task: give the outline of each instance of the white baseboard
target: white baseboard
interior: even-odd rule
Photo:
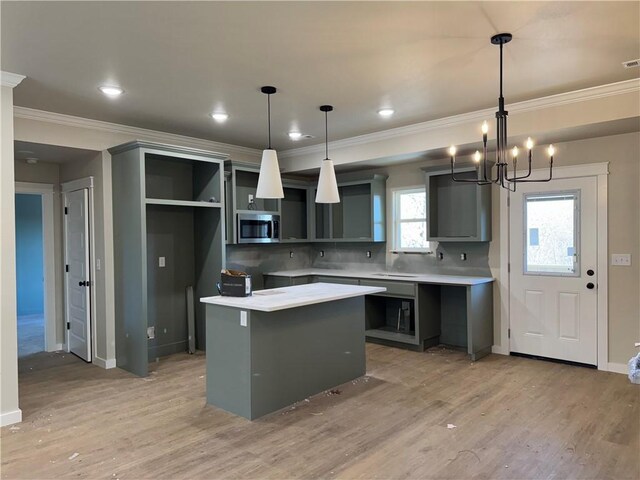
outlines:
[[[58,343],[54,345],[53,349],[47,350],[48,352],[52,352],[64,350],[64,344],[60,343]]]
[[[495,346],[492,346],[492,353],[497,354],[505,355],[509,355],[510,353],[508,349],[508,348],[497,345],[493,345]]]
[[[22,420],[22,410],[18,409],[10,412],[5,412],[0,414],[0,427],[11,425],[16,423],[20,423]]]
[[[629,372],[627,364],[608,362],[606,371],[628,375]]]
[[[95,365],[105,369],[109,369],[117,367],[116,366],[116,359],[103,359],[97,356],[94,356],[93,361]]]

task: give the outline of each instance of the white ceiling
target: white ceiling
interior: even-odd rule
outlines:
[[[272,99],[274,147],[285,149],[323,142],[325,121],[317,106],[329,102],[336,107],[329,120],[330,136],[334,140],[495,106],[498,93],[498,48],[489,44],[491,34],[510,31],[515,39],[505,47],[505,96],[508,103],[639,77],[640,69],[623,69],[621,62],[640,57],[640,2],[156,2],[1,2],[1,69],[29,77],[14,91],[17,105],[263,149],[266,141],[266,98],[259,91],[260,85],[275,85],[280,90]],[[98,84],[116,83],[127,91],[119,100],[108,99],[97,91]],[[231,117],[225,124],[217,124],[207,116],[213,109],[225,109]],[[315,138],[292,143],[285,134],[294,127]],[[375,111],[388,105],[397,111],[393,118],[383,121]]]

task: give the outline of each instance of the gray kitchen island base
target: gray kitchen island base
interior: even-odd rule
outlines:
[[[268,312],[210,304],[206,304],[207,378],[207,403],[252,420],[283,408],[303,399],[359,377],[365,374],[365,341],[364,296],[349,298]]]

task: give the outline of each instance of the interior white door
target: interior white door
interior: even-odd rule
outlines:
[[[65,243],[67,271],[66,276],[66,306],[68,350],[88,362],[92,362],[91,339],[91,324],[90,291],[91,286],[90,271],[89,223],[88,210],[88,188],[72,191],[65,194]]]
[[[597,263],[597,181],[595,176],[554,180],[548,183],[519,184],[516,192],[510,195],[510,350],[514,352],[593,365],[597,365],[597,304],[598,300]]]

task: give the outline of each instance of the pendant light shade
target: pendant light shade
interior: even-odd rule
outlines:
[[[279,198],[283,198],[284,196],[280,173],[278,160],[276,151],[272,149],[265,149],[263,151],[259,175],[256,194],[256,198],[264,198],[268,199]]]
[[[270,102],[270,95],[276,93],[276,88],[271,86],[265,86],[261,88],[261,92],[267,95],[268,103],[268,147],[263,151],[258,181],[256,193],[256,198],[275,199],[284,197],[277,154],[275,150],[271,148],[271,131]]]
[[[327,114],[334,109],[331,105],[324,105],[319,108],[325,113],[325,159],[322,161],[321,166],[315,201],[317,203],[339,203],[340,200],[335,172],[333,161],[328,158],[328,125]]]

